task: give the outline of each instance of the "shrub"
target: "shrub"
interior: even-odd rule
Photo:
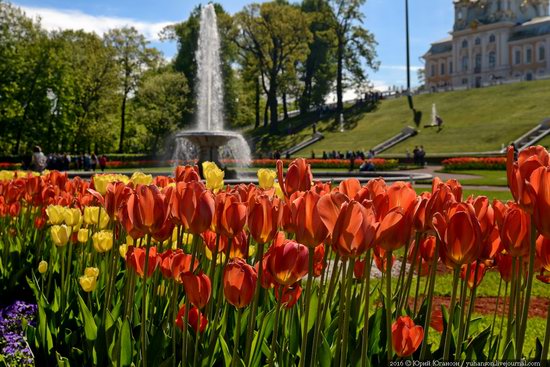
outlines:
[[[484,158],[466,157],[463,158],[452,158],[444,160],[442,162],[444,169],[448,171],[457,170],[506,170],[506,157],[490,157]]]

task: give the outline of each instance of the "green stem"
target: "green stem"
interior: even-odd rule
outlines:
[[[142,285],[142,298],[141,321],[140,329],[141,339],[142,361],[142,366],[145,367],[147,366],[147,343],[146,338],[147,318],[147,314],[146,310],[147,304],[147,280],[149,260],[149,253],[151,241],[151,237],[149,234],[147,237],[147,242],[145,258],[144,271]]]
[[[419,296],[419,292],[420,288],[422,260],[421,259],[418,263],[417,272],[417,278],[416,282],[415,293],[413,309],[413,314],[416,318],[417,310],[417,303]],[[427,278],[426,284],[430,283],[429,282]],[[426,294],[426,292],[424,292],[424,297]]]
[[[527,279],[527,284],[525,292],[523,308],[523,315],[521,319],[521,328],[517,353],[516,357],[518,360],[522,358],[523,352],[523,348],[527,324],[528,318],[528,314],[532,289],[532,285],[534,274],[534,269],[536,246],[536,233],[537,233],[535,225],[534,216],[531,219],[531,233],[530,244],[529,261],[529,265]]]
[[[350,299],[352,287],[354,266],[355,260],[351,258],[349,261],[347,274],[346,279],[347,285],[347,290],[345,296],[345,306],[343,327],[342,352],[340,358],[340,365],[342,366],[346,365],[347,350],[349,330],[349,317],[351,305],[351,301]]]
[[[496,354],[495,357],[498,357],[500,354],[500,347],[502,338],[502,334],[504,325],[504,319],[506,312],[506,299],[508,288],[508,283],[506,283],[505,286],[503,309],[501,316],[500,327],[499,332],[499,336],[497,340]]]
[[[197,367],[198,355],[200,340],[201,332],[200,328],[200,324],[199,322],[199,326],[196,331],[195,344],[195,346],[193,358],[193,367]]]
[[[241,321],[242,311],[239,307],[239,309],[237,309],[237,317],[235,330],[234,339],[234,345],[232,361],[232,367],[237,367],[238,349],[240,333],[240,327]]]
[[[502,277],[500,277],[498,290],[497,295],[496,305],[493,317],[493,320],[491,324],[491,331],[490,335],[489,340],[492,340],[493,339],[496,322],[500,298],[502,283]]]
[[[317,353],[317,345],[319,336],[320,324],[325,320],[317,317],[315,321],[314,328],[314,335],[311,356],[311,361],[316,361]],[[325,267],[322,272],[318,290],[318,294],[317,315],[320,315],[322,310],[322,300],[325,286],[324,288],[327,272]],[[330,247],[328,247],[324,254],[323,264],[326,264],[330,251]]]
[[[301,346],[300,361],[299,363],[300,367],[304,367],[305,363],[307,351],[308,328],[309,314],[309,307],[311,295],[311,288],[313,275],[314,261],[314,248],[309,248],[309,257],[308,276],[306,286],[306,294],[304,314],[304,318],[302,332],[302,341]]]
[[[465,278],[462,282],[461,286],[460,295],[460,312],[459,327],[459,331],[456,344],[455,360],[459,360],[461,352],[461,345],[464,332],[465,324],[465,311],[466,307],[465,307],[467,291],[467,285],[469,277],[471,270],[471,264],[468,264],[467,266]],[[470,302],[471,305],[471,299]]]
[[[279,325],[281,302],[277,300],[276,304],[275,317],[273,329],[273,335],[271,343],[271,349],[269,359],[269,367],[273,367],[276,353],[277,345],[276,341],[277,341]],[[281,290],[280,289],[279,294],[283,291]],[[283,297],[279,296],[279,300]]]
[[[365,284],[364,303],[363,301],[364,309],[364,320],[362,340],[361,359],[361,366],[367,366],[368,338],[368,329],[369,317],[370,295],[370,277],[372,261],[371,256],[371,249],[369,248],[367,252],[365,261],[366,261],[364,270]]]
[[[451,340],[453,325],[454,314],[456,303],[456,296],[459,277],[460,267],[456,267],[454,270],[453,281],[453,285],[451,297],[451,301],[449,311],[449,317],[445,333],[445,337],[443,357],[443,361],[449,361],[450,350]]]
[[[549,302],[547,313],[547,318],[545,336],[542,351],[541,357],[542,367],[546,367],[548,364],[548,353],[550,342],[550,304]]]
[[[391,281],[392,261],[392,251],[387,251],[386,254],[387,257],[386,262],[386,285],[385,304],[386,318],[387,356],[387,360],[389,364],[392,361],[393,357],[392,332],[392,305],[391,307],[392,299]]]
[[[177,284],[173,279],[172,284],[173,284],[172,291],[172,295],[171,314],[170,312],[171,318],[171,335],[172,343],[173,367],[176,367],[177,362],[175,357],[176,355],[176,326],[175,321],[177,317],[177,306],[178,300],[177,302],[178,291]]]
[[[515,297],[517,286],[516,288],[517,279],[517,275],[516,266],[517,258],[513,256],[512,261],[512,272],[510,288],[510,296],[508,308],[507,330],[505,348],[509,344],[512,334],[512,327],[513,313],[515,306]]]
[[[339,302],[338,306],[338,310],[340,310],[338,314],[338,327],[336,331],[336,336],[334,340],[341,340],[342,338],[343,326],[343,322],[344,318],[342,316],[342,311],[345,307],[345,282],[346,278],[343,276],[341,280]],[[340,361],[340,355],[342,347],[342,343],[337,343],[333,357],[334,361]],[[347,268],[347,259],[343,257],[342,262],[342,274],[344,275],[348,272],[346,270]]]
[[[416,232],[415,237],[415,247],[413,253],[413,257],[410,265],[409,270],[403,292],[401,293],[401,297],[398,304],[398,309],[396,314],[400,316],[401,310],[407,303],[409,297],[410,289],[412,282],[413,275],[415,267],[415,263],[417,260],[420,244],[421,232]],[[420,264],[422,262],[418,259]]]
[[[249,363],[251,345],[253,337],[255,321],[259,302],[261,287],[261,281],[263,270],[263,263],[262,259],[264,250],[264,243],[260,243],[258,246],[258,251],[255,259],[259,261],[258,266],[258,276],[256,284],[255,295],[253,301],[252,308],[248,320],[247,335],[245,347],[245,363]]]
[[[427,356],[428,336],[428,332],[430,325],[432,309],[433,294],[435,285],[437,266],[439,255],[439,248],[441,245],[439,238],[436,242],[436,248],[434,254],[431,270],[429,282],[425,282],[430,285],[429,286],[427,298],[427,302],[426,317],[424,321],[424,334],[421,351],[420,358],[421,361],[425,361]]]

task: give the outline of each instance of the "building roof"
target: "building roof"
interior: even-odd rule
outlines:
[[[509,41],[514,41],[529,38],[550,34],[550,17],[543,17],[539,18],[536,18],[528,22],[522,24],[514,28],[514,30],[511,35]]]
[[[429,49],[428,54],[439,54],[449,52],[452,50],[452,36],[450,36],[435,42],[433,43],[432,44],[430,50]]]

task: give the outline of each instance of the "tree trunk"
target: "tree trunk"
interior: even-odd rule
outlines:
[[[125,112],[126,106],[127,94],[124,94],[122,102],[121,111],[121,124],[120,137],[119,144],[118,153],[123,153],[124,140],[125,128]]]
[[[259,78],[256,78],[255,81],[255,128],[258,128],[260,124],[260,99],[261,95],[260,84]],[[266,121],[267,123],[267,118]]]
[[[335,115],[336,121],[339,121],[339,117],[342,112],[343,114],[343,74],[344,44],[344,40],[339,37],[338,43],[337,56],[337,77],[336,92],[337,96],[336,117]]]
[[[284,91],[282,96],[283,102],[283,111],[284,115],[283,119],[286,120],[289,118],[288,111],[287,100],[287,96],[286,91]]]
[[[270,106],[269,95],[268,98],[266,102],[266,104],[264,108],[264,127],[267,127],[269,122],[269,104]]]
[[[269,98],[268,98],[270,117],[270,130],[274,132],[277,131],[278,125],[278,104],[276,90],[276,82],[273,82],[274,85],[270,86]]]
[[[307,73],[304,82],[304,90],[301,97],[299,102],[300,104],[300,113],[303,114],[307,113],[310,107],[311,103],[311,88],[312,90],[311,76]]]

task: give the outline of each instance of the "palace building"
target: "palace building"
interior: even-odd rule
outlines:
[[[423,56],[425,63],[425,80],[427,88],[432,91],[480,87],[494,84],[525,80],[550,78],[550,31],[549,0],[454,0],[455,22],[449,38],[432,43],[430,50]]]

